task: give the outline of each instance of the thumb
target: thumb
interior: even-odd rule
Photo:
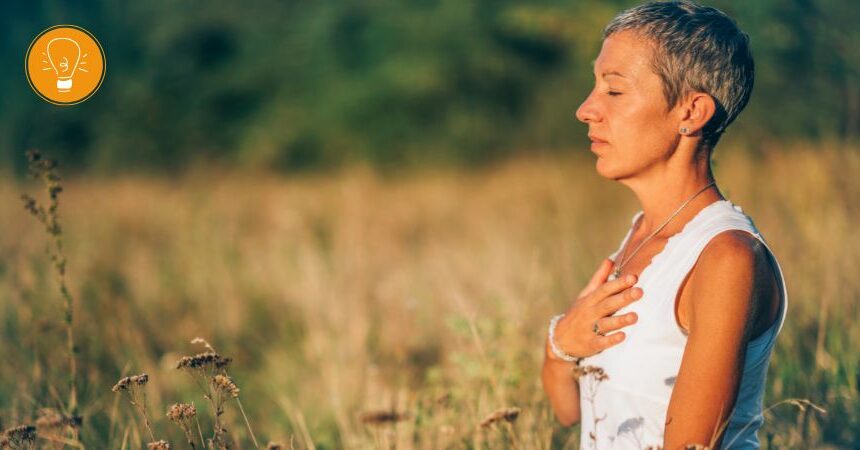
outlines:
[[[581,297],[589,294],[600,286],[605,283],[612,270],[614,265],[614,261],[608,258],[605,258],[586,286],[578,296]]]

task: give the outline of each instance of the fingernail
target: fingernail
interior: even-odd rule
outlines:
[[[631,274],[626,277],[626,281],[631,284],[635,282],[635,276]]]

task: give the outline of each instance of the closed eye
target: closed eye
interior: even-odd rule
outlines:
[[[617,96],[622,94],[619,92],[611,91],[607,91],[608,95],[613,96]]]

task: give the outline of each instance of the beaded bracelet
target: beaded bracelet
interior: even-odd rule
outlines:
[[[553,317],[550,322],[548,332],[548,339],[552,353],[558,358],[565,361],[574,363],[578,365],[583,358],[573,356],[562,351],[556,344],[554,338],[554,332],[559,320],[565,316],[564,314],[560,314]]]

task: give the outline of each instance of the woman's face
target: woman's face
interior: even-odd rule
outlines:
[[[577,119],[588,124],[592,150],[598,157],[596,169],[601,176],[612,179],[628,178],[646,171],[655,164],[668,158],[676,147],[680,137],[678,130],[680,119],[677,107],[667,113],[661,78],[650,70],[651,48],[647,42],[633,31],[625,30],[611,35],[604,40],[600,53],[594,63],[595,87],[576,112]]]

